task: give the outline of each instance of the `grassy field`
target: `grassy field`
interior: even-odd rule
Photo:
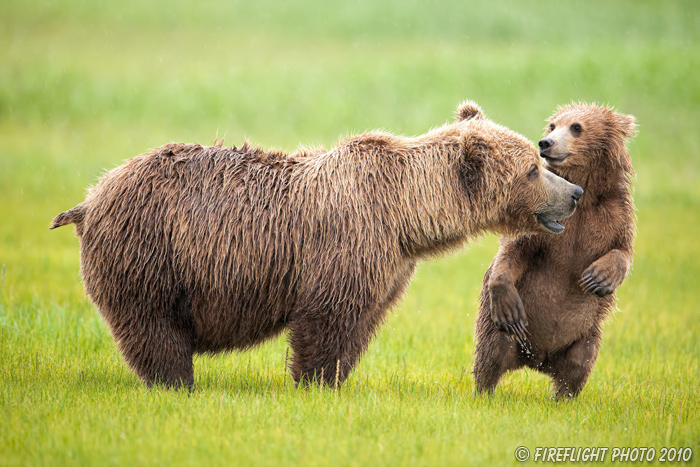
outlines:
[[[488,2],[395,2],[384,0],[349,2],[228,2],[31,0],[23,3],[0,0],[0,413],[0,465],[495,465],[517,464],[513,453],[518,446],[630,446],[699,448],[700,298],[700,6],[692,1]],[[637,117],[640,131],[629,147],[637,173],[638,235],[633,273],[619,291],[619,311],[607,324],[601,357],[582,396],[573,402],[551,401],[547,378],[526,370],[505,377],[493,397],[476,397],[471,373],[474,324],[481,278],[498,247],[491,235],[458,255],[421,265],[407,294],[342,390],[297,390],[285,370],[286,339],[282,338],[247,353],[198,358],[195,363],[196,393],[145,388],[123,364],[105,324],[85,297],[80,284],[78,242],[69,228],[48,231],[52,216],[79,203],[102,171],[168,141],[212,143],[217,136],[236,146],[245,140],[291,151],[299,144],[332,146],[342,136],[377,128],[417,135],[450,119],[459,100],[475,99],[493,119],[536,141],[555,106],[575,100],[606,102]]]

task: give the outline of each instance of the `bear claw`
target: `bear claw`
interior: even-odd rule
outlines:
[[[583,288],[584,292],[592,293],[600,297],[603,297],[612,293],[614,289],[611,285],[609,280],[605,276],[601,274],[594,275],[590,272],[584,274],[582,278],[579,282],[580,286]]]
[[[526,328],[528,324],[523,305],[518,293],[512,285],[496,284],[490,287],[490,293],[492,312],[492,319],[499,331],[505,333],[515,341],[529,354],[531,354],[527,336],[529,333]]]
[[[531,352],[527,336],[528,332],[521,320],[513,324],[504,324],[501,330],[509,335],[515,342],[519,344],[528,355],[532,353]]]

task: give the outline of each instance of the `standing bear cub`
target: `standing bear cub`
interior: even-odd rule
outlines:
[[[249,349],[289,328],[293,353],[290,369],[295,381],[338,385],[344,381],[371,340],[388,309],[403,295],[418,260],[456,248],[486,230],[511,235],[547,231],[573,213],[582,189],[541,168],[534,145],[521,136],[488,120],[477,105],[467,101],[457,110],[457,120],[413,139],[375,131],[350,138],[331,150],[303,151],[291,155],[244,146],[240,148],[204,147],[194,144],[169,144],[132,159],[104,175],[80,205],[55,217],[51,229],[74,222],[81,246],[81,272],[86,292],[106,320],[125,360],[146,384],[160,382],[168,386],[193,386],[193,354]]]
[[[493,391],[504,372],[526,366],[551,376],[557,396],[575,397],[585,385],[597,357],[601,341],[601,324],[615,304],[615,289],[623,282],[631,267],[635,226],[631,182],[634,173],[625,143],[636,131],[634,118],[597,105],[574,104],[560,108],[549,120],[545,136],[539,143],[540,152],[550,171],[585,189],[576,214],[562,223],[567,230],[558,236],[537,235],[515,239],[503,239],[496,257],[485,274],[481,294],[481,303],[476,328],[476,353],[474,372],[477,391]]]

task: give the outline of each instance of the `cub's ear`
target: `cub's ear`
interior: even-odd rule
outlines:
[[[622,129],[623,135],[627,138],[634,136],[637,132],[637,128],[635,116],[620,114],[615,115],[618,124]]]
[[[472,119],[482,119],[486,117],[482,109],[473,101],[468,100],[461,103],[458,107],[455,113],[455,117],[456,121],[462,121]]]

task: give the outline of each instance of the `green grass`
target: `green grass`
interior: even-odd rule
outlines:
[[[4,265],[0,294],[0,465],[285,464],[310,465],[428,465],[513,464],[517,446],[601,446],[700,447],[698,379],[699,369],[700,227],[700,6],[690,1],[492,2],[305,2],[117,2],[72,0],[16,2],[0,1],[0,267]],[[493,119],[536,141],[555,106],[575,100],[609,103],[637,117],[641,131],[629,146],[637,173],[638,235],[633,273],[619,291],[619,312],[607,324],[601,357],[582,396],[571,403],[551,401],[547,378],[526,370],[505,377],[493,397],[476,397],[470,372],[474,354],[473,331],[481,278],[498,245],[491,235],[455,256],[421,265],[408,292],[342,390],[296,390],[285,370],[286,343],[284,337],[247,353],[196,358],[196,393],[145,388],[123,364],[105,324],[84,296],[80,282],[78,243],[70,229],[47,230],[52,216],[78,203],[103,170],[168,141],[212,143],[217,135],[238,146],[247,138],[264,146],[293,150],[300,144],[330,146],[346,134],[377,128],[416,135],[449,119],[459,100],[475,99]]]

